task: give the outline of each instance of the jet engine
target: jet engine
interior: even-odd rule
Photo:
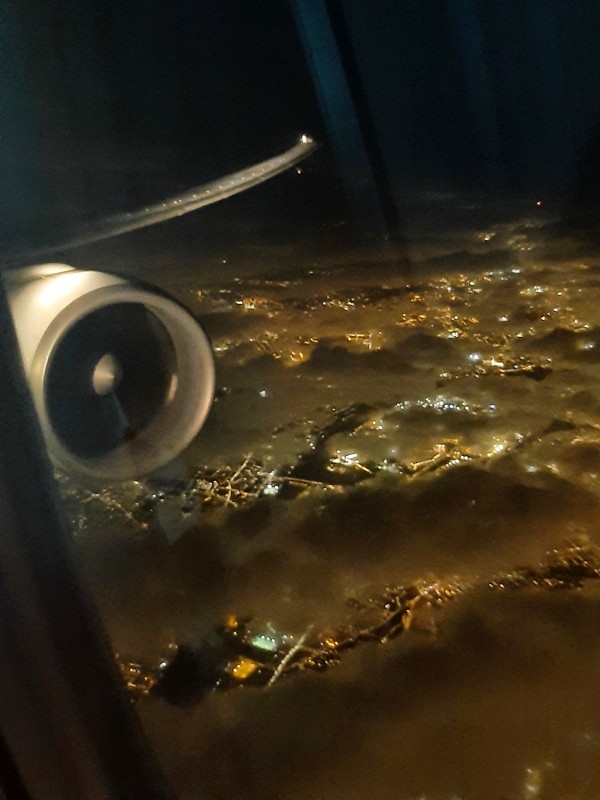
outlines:
[[[212,403],[215,377],[212,351],[208,337],[194,317],[180,304],[154,287],[102,272],[75,269],[62,264],[45,264],[4,273],[24,366],[50,455],[58,467],[91,479],[120,480],[148,474],[176,457],[194,438],[204,422]]]
[[[211,407],[214,389],[214,366],[210,344],[201,326],[182,306],[156,288],[102,272],[75,269],[63,264],[47,263],[3,272],[25,369],[50,455],[58,466],[70,472],[102,481],[121,480],[148,474],[174,459],[198,433]],[[134,212],[119,213],[90,223],[65,242],[13,254],[18,263],[64,249],[100,241],[178,217],[260,185],[307,157],[318,145],[305,133],[294,146],[276,156]]]

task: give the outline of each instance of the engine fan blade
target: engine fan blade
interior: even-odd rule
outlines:
[[[81,458],[101,458],[139,435],[168,400],[173,379],[177,374],[177,361],[174,347],[166,330],[159,320],[141,304],[123,303],[99,309],[80,320],[62,339],[49,365],[45,386],[49,417],[55,433],[70,452]]]

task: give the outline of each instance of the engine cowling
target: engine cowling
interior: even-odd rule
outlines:
[[[109,481],[127,479],[150,473],[172,460],[189,444],[201,428],[212,405],[215,377],[211,345],[202,327],[182,305],[153,287],[101,272],[80,270],[61,264],[46,264],[4,273],[24,366],[50,455],[60,468],[89,478]]]

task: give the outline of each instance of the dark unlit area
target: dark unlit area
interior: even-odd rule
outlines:
[[[337,671],[282,682],[268,692],[248,691],[210,697],[200,708],[181,711],[165,706],[139,706],[143,722],[166,756],[165,760],[186,790],[184,797],[196,797],[195,787],[201,785],[213,796],[308,798],[315,795],[335,798],[460,797],[487,798],[564,796],[595,797],[599,788],[597,719],[600,710],[594,699],[599,644],[594,622],[598,613],[597,589],[570,595],[474,596],[439,620],[440,632],[436,638],[416,633],[391,645],[353,653]]]

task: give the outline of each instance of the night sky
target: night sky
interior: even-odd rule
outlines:
[[[80,218],[123,209],[232,170],[285,148],[307,129],[326,145],[317,162],[316,199],[330,205],[332,182],[349,180],[340,163],[352,115],[365,137],[368,159],[395,203],[406,190],[443,189],[542,194],[551,190],[567,205],[595,203],[600,171],[600,50],[597,46],[600,6],[593,0],[528,0],[500,3],[489,0],[448,0],[444,2],[333,0],[328,2],[221,0],[148,0],[142,13],[132,5],[110,0],[24,0],[3,4],[0,19],[0,67],[4,82],[0,102],[2,240],[6,243],[34,238],[48,239]],[[326,10],[333,21],[334,48],[350,88],[344,128],[333,129],[323,104],[340,101],[340,83],[311,71],[295,12],[302,6]],[[318,20],[309,36],[318,39]]]

